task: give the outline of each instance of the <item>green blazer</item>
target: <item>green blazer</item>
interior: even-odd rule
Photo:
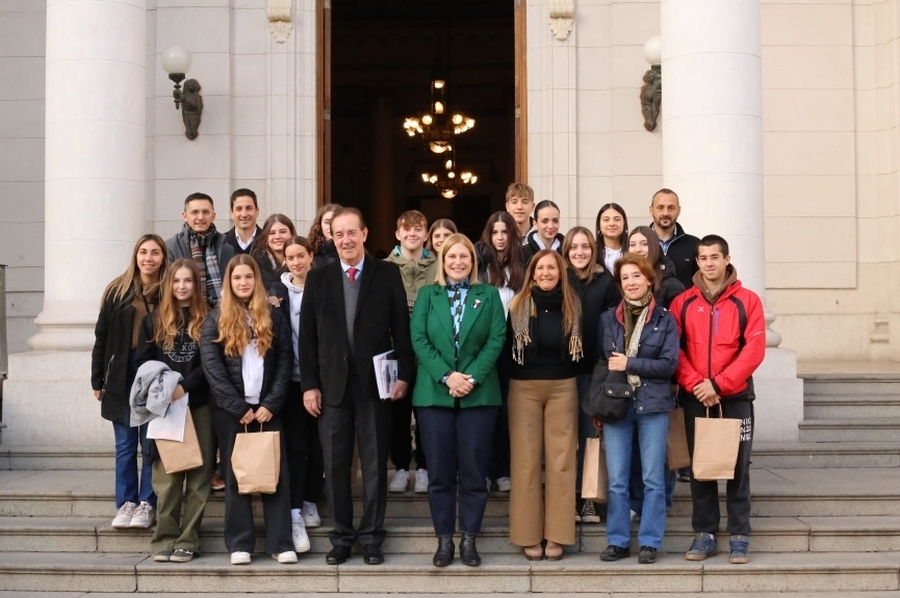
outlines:
[[[410,326],[413,348],[420,362],[413,395],[413,407],[454,407],[458,400],[460,407],[498,406],[502,404],[496,363],[505,341],[506,323],[501,299],[496,288],[487,284],[478,284],[468,288],[460,331],[460,348],[458,365],[456,361],[453,336],[453,323],[446,287],[434,283],[420,289],[412,314]],[[474,377],[478,383],[472,391],[460,400],[450,396],[448,387],[439,381],[449,371],[458,371]]]

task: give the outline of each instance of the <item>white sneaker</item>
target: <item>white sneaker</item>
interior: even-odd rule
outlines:
[[[405,492],[408,488],[409,478],[409,474],[407,470],[401,469],[396,471],[388,487],[389,492],[400,493]]]
[[[491,478],[486,478],[486,485],[488,493],[490,493],[492,489],[492,483],[490,479]]]
[[[498,490],[502,492],[511,492],[511,481],[510,477],[499,477],[497,481]]]
[[[428,479],[428,473],[426,469],[419,468],[416,472],[415,476],[415,480],[414,493],[427,493],[429,480]]]
[[[321,526],[321,518],[318,513],[316,504],[312,502],[304,502],[301,511],[306,528],[315,528]]]
[[[288,551],[275,555],[273,553],[272,558],[277,560],[278,563],[283,564],[292,564],[298,562],[298,558],[296,552],[292,551]]]
[[[150,527],[155,521],[155,510],[152,505],[145,501],[143,501],[133,510],[133,515],[128,527],[133,528],[141,528],[145,529]]]
[[[247,565],[251,563],[251,556],[249,552],[239,551],[231,553],[231,565]]]
[[[309,551],[311,547],[309,538],[306,530],[304,521],[302,517],[292,520],[292,538],[294,549],[296,553],[304,553]]]
[[[126,501],[119,509],[111,524],[114,529],[124,529],[128,528],[133,516],[134,510],[136,506],[134,502]]]

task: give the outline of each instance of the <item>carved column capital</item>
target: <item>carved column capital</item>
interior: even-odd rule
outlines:
[[[290,36],[293,27],[292,22],[292,0],[267,0],[266,13],[270,30],[277,43],[285,43],[286,39]]]
[[[549,0],[549,25],[554,37],[558,40],[563,41],[567,39],[573,28],[574,20],[574,0]]]

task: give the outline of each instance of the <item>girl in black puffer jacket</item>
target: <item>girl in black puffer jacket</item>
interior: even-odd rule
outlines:
[[[250,424],[271,431],[282,431],[281,411],[287,398],[294,358],[289,325],[278,310],[269,306],[256,261],[248,255],[237,255],[229,262],[225,272],[222,301],[208,316],[203,326],[201,340],[201,358],[203,370],[210,385],[213,422],[220,444],[221,459],[225,475],[225,542],[233,564],[248,564],[255,545],[255,536],[251,495],[239,494],[231,462],[236,435]],[[266,550],[281,563],[297,562],[291,536],[290,502],[287,478],[286,452],[282,433],[280,476],[275,493],[262,495],[266,527]]]
[[[653,291],[654,297],[658,304],[667,309],[675,298],[685,290],[684,286],[676,276],[674,265],[661,251],[658,234],[647,226],[640,226],[632,230],[628,237],[626,245],[628,252],[635,253],[645,256],[653,264],[656,272],[656,280]]]

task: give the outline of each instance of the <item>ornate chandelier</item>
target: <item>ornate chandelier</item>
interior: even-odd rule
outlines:
[[[450,113],[446,106],[445,96],[446,82],[443,77],[435,76],[431,82],[431,112],[419,116],[407,117],[404,122],[404,129],[411,138],[420,135],[432,152],[440,154],[452,150],[452,141],[455,136],[466,132],[475,125],[475,120],[461,113]]]
[[[425,172],[421,174],[422,182],[439,188],[442,197],[446,199],[453,199],[461,188],[473,185],[477,183],[478,177],[470,171],[464,171],[457,173],[455,161],[455,156],[451,156],[444,164],[445,170],[442,174]]]

